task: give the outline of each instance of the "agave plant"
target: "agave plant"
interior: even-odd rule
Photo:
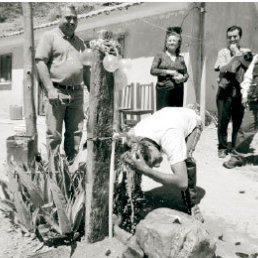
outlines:
[[[84,228],[85,192],[84,184],[86,164],[82,164],[74,173],[70,173],[68,163],[64,157],[59,155],[56,173],[50,173],[48,167],[48,163],[43,161],[37,162],[34,169],[29,169],[24,166],[10,165],[7,170],[8,178],[8,182],[0,182],[5,198],[1,200],[0,207],[13,222],[20,225],[24,230],[35,233],[38,238],[46,245],[51,246],[61,244],[68,244],[73,242],[81,237]]]

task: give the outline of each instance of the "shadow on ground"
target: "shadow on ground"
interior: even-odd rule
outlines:
[[[251,155],[244,158],[246,164],[255,165],[253,166],[258,166],[258,155]]]
[[[186,207],[184,203],[182,197],[181,192],[180,190],[172,189],[166,186],[160,186],[162,187],[155,188],[149,191],[145,192],[145,196],[147,209],[147,213],[151,211],[152,210],[159,208],[164,207],[181,211],[186,212]],[[201,200],[204,196],[205,195],[205,191],[202,187],[197,187],[197,204],[199,204]]]

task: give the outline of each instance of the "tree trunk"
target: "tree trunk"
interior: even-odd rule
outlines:
[[[93,55],[93,61],[91,71],[91,78],[89,110],[89,118],[87,128],[88,145],[87,162],[86,191],[86,222],[85,224],[86,240],[91,243],[101,240],[108,235],[108,202],[109,180],[109,171],[111,148],[111,142],[113,131],[113,121],[114,109],[113,105],[114,93],[114,81],[113,74],[105,71],[102,62],[104,55],[98,50],[94,50]],[[92,139],[100,138],[102,137],[110,137],[110,140],[89,140]]]
[[[32,8],[31,3],[25,2],[22,3],[24,22],[24,79],[23,83],[24,93],[24,113],[26,125],[26,135],[31,137],[34,141],[34,151],[37,152],[37,137],[36,118],[36,114],[34,98],[34,80],[35,76],[34,53],[34,42],[33,29]]]

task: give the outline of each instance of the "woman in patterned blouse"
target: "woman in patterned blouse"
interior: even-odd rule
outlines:
[[[157,54],[154,58],[151,69],[151,74],[158,77],[156,88],[156,96],[157,110],[169,106],[174,106],[179,107],[183,106],[183,94],[184,90],[183,87],[189,76],[188,75],[186,66],[184,60],[183,56],[180,55],[181,39],[181,27],[169,27],[167,30],[165,44],[165,48],[163,52]]]

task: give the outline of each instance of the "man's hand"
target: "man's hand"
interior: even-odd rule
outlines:
[[[132,154],[130,153],[126,153],[124,157],[124,161],[130,165],[133,168],[139,171],[140,172],[144,173],[150,168],[145,161],[142,156],[139,152]]]
[[[229,47],[233,54],[237,56],[240,56],[242,54],[237,45],[235,44],[231,44]]]
[[[48,90],[48,95],[49,103],[54,106],[58,106],[60,103],[57,89],[55,88]]]

